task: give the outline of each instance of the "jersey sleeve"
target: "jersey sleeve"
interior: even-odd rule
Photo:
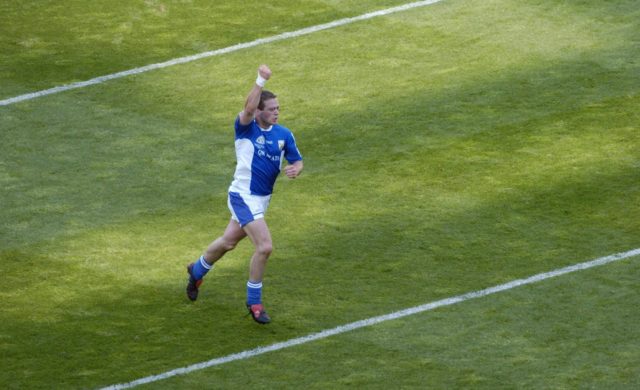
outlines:
[[[288,162],[291,163],[302,160],[302,156],[299,151],[295,141],[295,138],[291,132],[289,132],[287,139],[285,143],[285,157]]]
[[[237,139],[239,135],[240,136],[249,132],[254,122],[250,122],[250,123],[246,125],[242,125],[240,122],[240,118],[239,114],[236,118],[234,126],[235,130],[236,137]]]

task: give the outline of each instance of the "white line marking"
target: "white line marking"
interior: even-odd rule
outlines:
[[[263,347],[252,349],[169,371],[161,374],[149,376],[126,383],[111,385],[100,390],[108,390],[125,389],[158,381],[175,376],[185,374],[234,361],[246,359],[267,353],[295,346],[384,322],[432,310],[515,288],[521,286],[535,283],[558,276],[607,264],[613,262],[640,255],[640,248],[604,257],[529,277],[525,279],[518,279],[510,282],[485,289],[429,303],[392,313],[358,321],[301,337]]]
[[[341,19],[331,22],[310,27],[265,38],[258,39],[250,42],[238,44],[224,48],[170,60],[165,62],[152,64],[95,78],[89,80],[67,84],[48,89],[0,100],[0,106],[7,106],[16,103],[41,97],[66,91],[103,83],[110,80],[121,78],[158,69],[186,63],[209,57],[221,55],[256,46],[261,45],[314,33],[320,31],[337,27],[360,21],[404,11],[415,8],[430,5],[443,0],[426,0],[406,4],[399,6],[368,13],[353,17]]]

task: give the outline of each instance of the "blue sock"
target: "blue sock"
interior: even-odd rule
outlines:
[[[247,305],[260,304],[261,302],[262,282],[255,283],[250,280],[247,283]]]
[[[199,280],[203,278],[213,267],[213,265],[210,265],[205,261],[204,256],[201,256],[194,264],[191,271],[193,276],[196,280]]]

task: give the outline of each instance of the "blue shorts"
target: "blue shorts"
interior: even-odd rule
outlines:
[[[228,197],[228,206],[234,220],[238,222],[241,227],[257,219],[264,218],[272,195],[263,196],[247,194],[241,194],[237,192],[229,192]]]

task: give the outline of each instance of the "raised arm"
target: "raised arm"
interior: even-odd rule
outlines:
[[[271,76],[271,71],[268,66],[263,64],[259,66],[257,79],[246,100],[243,111],[239,115],[241,125],[248,125],[253,120],[260,101],[261,93],[265,83]]]

